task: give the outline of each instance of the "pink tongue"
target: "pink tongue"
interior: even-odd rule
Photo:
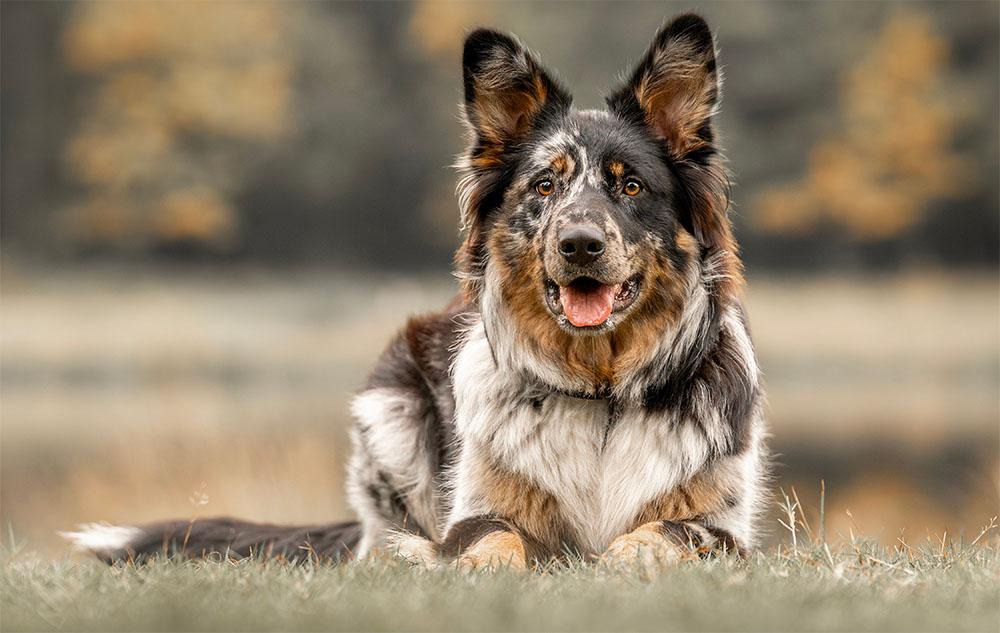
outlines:
[[[563,310],[571,324],[577,327],[585,327],[601,325],[608,319],[612,312],[615,295],[620,286],[616,285],[599,285],[592,289],[582,290],[567,286],[560,288],[560,299]]]

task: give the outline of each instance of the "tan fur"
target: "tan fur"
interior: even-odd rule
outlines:
[[[567,154],[559,154],[551,160],[551,167],[557,174],[565,176],[571,173],[576,164],[573,160],[572,157]]]
[[[624,177],[625,171],[625,167],[623,163],[617,160],[613,160],[609,162],[608,167],[609,172],[619,181]]]
[[[441,562],[435,544],[431,541],[420,536],[403,532],[395,532],[388,535],[384,554],[414,566],[432,569],[439,567]]]
[[[486,535],[461,554],[457,560],[459,568],[468,571],[480,569],[488,569],[492,570],[506,568],[517,570],[527,570],[527,558],[525,545],[521,537],[514,533],[500,530]]]
[[[736,482],[730,474],[721,472],[717,469],[707,469],[700,472],[690,480],[646,504],[637,515],[630,529],[634,529],[650,522],[663,520],[678,521],[690,520],[715,513],[725,508],[731,495],[735,492]]]
[[[616,538],[600,558],[601,563],[610,567],[628,570],[636,570],[642,578],[648,580],[653,578],[666,568],[685,560],[695,560],[698,554],[690,548],[676,543],[663,534],[659,522],[650,522]]]
[[[477,81],[477,97],[472,105],[471,113],[479,127],[479,132],[483,141],[488,145],[503,146],[522,137],[528,132],[535,117],[543,108],[548,98],[548,88],[540,70],[534,66],[532,62],[525,60],[526,66],[525,71],[531,73],[531,85],[526,89],[515,89],[503,75],[503,71],[499,71],[499,78],[486,74]]]
[[[470,143],[478,145],[478,151],[469,155],[459,165],[465,176],[459,183],[463,227],[468,229],[454,259],[460,280],[460,290],[467,303],[475,303],[481,289],[473,268],[479,260],[477,251],[484,245],[483,229],[473,218],[478,214],[484,193],[482,189],[474,185],[474,174],[490,172],[500,166],[510,145],[519,141],[528,133],[536,118],[546,105],[551,96],[548,80],[534,60],[525,52],[523,58],[512,61],[526,74],[530,76],[530,85],[526,88],[516,88],[508,74],[508,63],[513,60],[495,59],[476,79],[476,99],[465,106],[465,117],[475,130],[470,137]]]
[[[635,86],[635,96],[652,130],[666,142],[667,148],[677,161],[685,181],[693,184],[690,190],[694,209],[693,218],[696,231],[703,244],[722,254],[718,290],[728,294],[738,294],[742,287],[742,269],[727,213],[729,205],[728,192],[729,179],[721,157],[715,156],[706,164],[685,160],[691,153],[704,148],[710,143],[698,133],[704,125],[709,124],[717,103],[720,80],[719,74],[710,63],[714,58],[714,51],[700,49],[696,43],[685,37],[670,40],[664,48],[652,51],[657,61]]]
[[[645,279],[643,289],[633,313],[612,332],[603,336],[580,337],[569,334],[559,328],[544,303],[543,264],[536,254],[537,244],[514,245],[521,251],[513,263],[502,257],[495,257],[503,278],[502,290],[504,299],[517,323],[522,342],[536,353],[565,368],[566,373],[598,388],[614,385],[619,379],[642,366],[656,349],[656,343],[662,335],[679,317],[686,281],[683,271],[674,268],[669,259],[659,256],[652,245],[641,246],[630,254],[630,267],[634,269],[645,268]],[[490,245],[491,252],[497,254],[511,247],[504,232],[494,231]],[[692,258],[696,256],[698,246],[690,235],[680,232],[677,238],[678,245]]]
[[[669,259],[657,255],[651,247],[648,254],[639,255],[646,258],[645,278],[641,296],[637,299],[638,307],[612,334],[612,340],[616,351],[615,376],[628,375],[647,363],[663,333],[675,324],[679,318],[686,285],[684,271],[675,269]],[[677,244],[693,259],[697,252],[697,245],[687,234],[678,233]]]
[[[567,538],[569,529],[562,518],[555,497],[521,476],[509,472],[497,466],[483,464],[477,474],[486,498],[485,500],[494,513],[510,520],[530,537],[549,550],[559,550],[561,542]]]
[[[714,108],[713,90],[717,88],[718,78],[716,71],[709,71],[707,64],[712,57],[699,54],[693,42],[682,38],[671,42],[668,47],[657,52],[662,61],[654,67],[657,72],[646,75],[636,87],[636,99],[647,115],[648,124],[668,143],[668,148],[674,156],[680,158],[706,145],[705,141],[698,136],[699,127],[710,118]]]

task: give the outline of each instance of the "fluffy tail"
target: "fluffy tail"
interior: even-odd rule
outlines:
[[[360,538],[360,525],[356,522],[308,526],[286,526],[253,523],[227,518],[168,521],[142,526],[118,526],[101,523],[80,525],[78,531],[60,533],[79,550],[90,551],[109,564],[119,561],[142,562],[156,556],[192,559],[213,556],[228,558],[280,558],[294,562],[313,560],[331,561],[351,559]]]

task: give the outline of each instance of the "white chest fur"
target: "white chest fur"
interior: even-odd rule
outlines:
[[[601,552],[614,538],[625,531],[644,505],[687,479],[704,465],[710,447],[691,424],[674,424],[662,417],[653,418],[638,410],[621,412],[609,430],[608,403],[602,400],[588,400],[550,393],[537,403],[524,393],[524,385],[510,372],[500,372],[494,365],[486,339],[473,329],[458,356],[454,370],[457,427],[464,445],[456,472],[453,509],[448,525],[464,518],[489,512],[474,475],[478,461],[488,460],[521,475],[556,497],[564,519],[574,528],[581,545],[592,552]]]

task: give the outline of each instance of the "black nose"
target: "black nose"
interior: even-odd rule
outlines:
[[[598,259],[605,252],[605,235],[602,229],[591,224],[572,224],[563,228],[559,235],[559,252],[568,262],[578,265],[586,265]]]

